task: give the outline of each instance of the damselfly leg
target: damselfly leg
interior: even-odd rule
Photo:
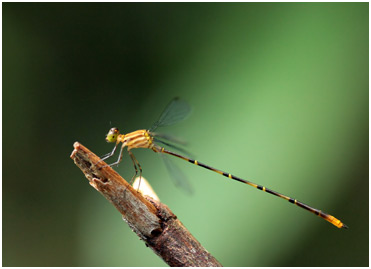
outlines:
[[[107,159],[112,156],[113,156],[117,148],[117,145],[119,144],[116,144],[112,151],[112,152],[106,154],[101,157],[100,156],[100,161],[96,162],[98,163],[105,160],[106,159]]]
[[[134,166],[135,172],[135,173],[130,182],[130,186],[134,181],[134,180],[138,173],[138,168],[139,170],[139,176],[138,191],[140,187],[140,184],[142,176],[142,170],[141,166],[132,152],[130,150],[128,151]]]

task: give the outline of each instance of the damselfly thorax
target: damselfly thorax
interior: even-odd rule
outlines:
[[[116,144],[122,143],[121,147],[127,147],[128,152],[129,150],[136,148],[148,148],[153,150],[158,153],[161,149],[161,147],[157,146],[153,143],[153,137],[154,135],[149,132],[150,131],[144,129],[125,134],[119,134],[119,132],[118,128],[111,128],[107,136],[107,137],[111,136],[111,137],[116,135],[117,137]],[[111,142],[107,139],[106,137],[107,142]]]

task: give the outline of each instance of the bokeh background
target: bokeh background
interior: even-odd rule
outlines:
[[[161,159],[149,149],[134,151],[144,170],[144,174],[164,203],[168,205],[195,237],[225,266],[368,266],[369,255],[368,108],[368,3],[16,3],[3,3],[3,179],[2,184],[3,266],[167,266],[130,229],[118,213],[88,182],[70,158],[73,142],[78,141],[100,156],[112,150],[112,145],[106,143],[104,137],[110,127],[115,126],[126,132],[150,127],[173,96],[180,96],[193,106],[193,114],[187,121],[160,130],[190,141],[187,149],[201,161],[298,199],[337,217],[349,226],[349,230],[340,230],[319,218],[282,200],[180,160],[172,160],[187,176],[195,191],[192,196],[175,187]],[[130,158],[125,154],[123,163],[116,170],[126,178],[131,178],[133,170]]]

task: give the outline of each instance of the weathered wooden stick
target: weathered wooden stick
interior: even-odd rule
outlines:
[[[78,142],[74,142],[74,150],[71,156],[75,163],[82,171],[91,185],[116,207],[130,227],[148,246],[170,266],[185,267],[218,267],[222,266],[191,234],[176,217],[166,205],[154,200],[147,196],[143,197],[140,193],[135,190],[116,172],[104,162],[99,162],[100,158]]]

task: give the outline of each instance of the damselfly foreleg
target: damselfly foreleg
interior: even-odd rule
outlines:
[[[106,154],[101,157],[100,157],[101,159],[95,164],[97,164],[114,155],[115,152],[118,144],[116,144],[112,151],[112,152]]]

